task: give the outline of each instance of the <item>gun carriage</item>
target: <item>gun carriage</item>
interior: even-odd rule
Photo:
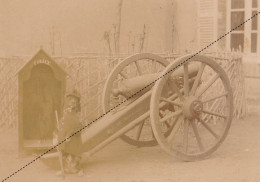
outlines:
[[[105,114],[85,129],[80,132],[82,143],[81,148],[85,155],[89,156],[95,153],[114,140],[120,137],[126,142],[139,147],[146,146],[153,146],[159,144],[165,151],[171,155],[176,156],[185,161],[190,161],[199,160],[207,157],[215,151],[225,139],[231,124],[233,112],[233,101],[232,91],[228,77],[222,67],[210,58],[205,56],[199,55],[194,56],[188,55],[177,59],[170,63],[165,59],[157,55],[146,53],[142,53],[127,58],[119,63],[110,74],[104,86],[103,98],[103,109]]]

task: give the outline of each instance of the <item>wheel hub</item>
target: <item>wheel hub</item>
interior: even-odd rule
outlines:
[[[184,102],[183,107],[183,112],[185,117],[188,118],[194,118],[200,114],[203,109],[203,105],[201,101],[195,97],[193,96],[188,97]]]

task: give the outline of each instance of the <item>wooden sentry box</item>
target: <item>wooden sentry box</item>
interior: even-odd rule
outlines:
[[[19,152],[37,149],[45,149],[53,146],[53,142],[54,132],[57,127],[57,123],[55,115],[55,110],[61,116],[66,85],[66,72],[55,63],[43,50],[39,50],[33,58],[19,71],[18,82],[19,89],[18,106],[19,115],[18,118],[18,130]]]

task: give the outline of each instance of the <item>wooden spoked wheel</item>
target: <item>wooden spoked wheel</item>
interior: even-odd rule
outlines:
[[[190,161],[199,160],[207,157],[217,149],[226,137],[232,121],[233,109],[233,100],[232,91],[228,77],[222,67],[208,57],[197,55],[193,58],[189,55],[180,58],[170,65],[163,71],[162,75],[164,75],[155,85],[152,92],[150,108],[151,122],[154,134],[158,142],[165,151],[170,154],[176,156],[185,161]],[[173,111],[168,111],[167,115],[163,117],[160,116],[161,108],[166,103],[173,105],[176,109]],[[168,121],[171,128],[171,133],[167,136],[164,135],[164,128],[163,126],[165,121]],[[174,75],[178,70],[183,72],[183,77],[178,77]],[[166,97],[163,93],[165,89],[173,93]],[[196,67],[196,75],[191,75],[191,68],[193,68]]]
[[[127,58],[121,62],[113,69],[106,82],[104,87],[103,98],[103,111],[106,112],[113,108],[120,103],[134,94],[139,90],[146,86],[139,78],[146,78],[151,79],[151,83],[153,80],[153,76],[155,80],[169,63],[168,61],[161,57],[153,54],[147,53],[141,53]],[[121,136],[122,140],[132,145],[139,146],[139,147],[146,146],[153,146],[157,144],[153,134],[150,122],[150,117],[148,117],[134,128],[129,131]],[[140,96],[140,93],[115,109],[114,113],[118,110],[122,109],[132,102]],[[128,80],[131,80],[132,85],[127,85],[124,83]],[[126,91],[126,88],[130,90]]]

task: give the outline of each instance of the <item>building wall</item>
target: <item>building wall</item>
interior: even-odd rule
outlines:
[[[165,23],[165,28],[167,32],[165,35],[165,40],[166,50],[169,51],[173,50],[173,52],[184,52],[188,50],[196,50],[198,41],[197,33],[198,29],[197,14],[197,0],[176,0],[171,2],[168,7],[172,9],[168,11],[167,20],[168,20],[166,24]]]
[[[30,55],[42,46],[47,52],[52,52],[51,47],[51,33],[54,32],[55,52],[54,56],[67,55],[72,55],[76,53],[107,53],[107,46],[104,37],[104,32],[109,32],[111,37],[111,46],[114,46],[113,37],[114,39],[114,25],[118,23],[118,6],[119,0],[87,0],[79,0],[75,2],[68,0],[61,1],[59,0],[46,1],[36,0],[28,0],[25,2],[18,0],[1,1],[0,10],[0,56],[26,55]],[[140,42],[140,36],[142,35],[144,25],[146,25],[145,51],[150,52],[163,52],[165,48],[164,45],[164,29],[166,17],[165,12],[168,7],[167,3],[176,0],[124,0],[122,5],[121,20],[120,49],[122,53],[128,53],[133,54],[139,50]],[[135,51],[128,51],[129,46],[131,48],[132,44],[135,44]]]

